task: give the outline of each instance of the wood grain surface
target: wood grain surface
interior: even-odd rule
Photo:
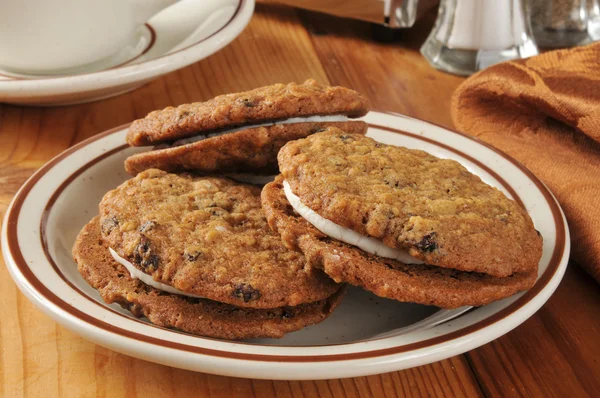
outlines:
[[[18,290],[0,259],[0,397],[94,397],[188,397],[407,397],[430,396],[461,397],[494,396],[600,396],[600,294],[598,286],[574,264],[569,267],[565,279],[549,302],[535,315],[512,332],[493,342],[466,354],[425,366],[387,374],[338,380],[289,382],[229,378],[181,370],[132,358],[90,343],[58,325],[31,305]],[[312,77],[323,83],[341,84],[361,91],[371,98],[375,109],[399,112],[451,127],[449,101],[451,93],[463,79],[434,71],[417,52],[436,16],[432,13],[397,42],[384,44],[373,41],[369,24],[271,5],[259,5],[249,27],[228,47],[209,58],[156,80],[128,94],[94,103],[56,108],[40,108],[0,105],[0,217],[4,217],[8,204],[22,183],[38,168],[55,155],[85,138],[140,117],[157,108],[206,99],[222,93],[238,91],[277,82],[300,81]]]

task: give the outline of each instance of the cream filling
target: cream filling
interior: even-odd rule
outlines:
[[[249,173],[233,173],[231,174],[227,174],[226,176],[234,180],[255,185],[264,185],[271,182],[275,179],[276,175],[257,175]]]
[[[324,218],[302,203],[299,197],[293,193],[287,181],[283,182],[285,196],[295,211],[321,232],[330,237],[348,244],[357,247],[366,252],[382,257],[397,260],[406,264],[422,264],[424,262],[412,256],[403,250],[392,248],[386,245],[380,240],[370,237],[362,235],[352,230],[339,225],[329,220]]]
[[[232,133],[246,129],[267,126],[271,126],[277,124],[289,124],[311,122],[344,122],[349,120],[348,116],[344,115],[331,115],[319,116],[295,117],[258,124],[245,125],[243,126],[207,134],[201,134],[175,141],[171,146],[174,147],[188,144],[204,140],[205,139],[222,135]]]
[[[129,261],[121,257],[111,248],[108,249],[113,259],[125,267],[129,271],[131,278],[138,279],[144,283],[157,289],[163,291],[174,294],[197,298],[203,298],[203,297],[191,294],[189,294],[165,284],[156,281],[149,275],[144,273],[131,264]]]

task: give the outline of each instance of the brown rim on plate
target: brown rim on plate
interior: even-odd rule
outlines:
[[[24,200],[35,184],[41,178],[58,163],[72,153],[106,136],[120,131],[129,125],[124,125],[96,135],[64,151],[39,169],[23,186],[16,195],[6,219],[8,249],[17,267],[25,279],[35,291],[39,295],[73,317],[100,329],[125,337],[178,350],[206,355],[243,360],[278,362],[321,362],[370,358],[396,354],[430,346],[468,335],[499,321],[523,307],[548,284],[558,269],[565,246],[566,230],[559,206],[544,184],[522,165],[499,150],[476,138],[454,131],[454,133],[476,142],[494,151],[520,169],[538,188],[546,200],[552,212],[556,231],[556,244],[547,268],[533,287],[514,302],[491,316],[465,328],[440,336],[409,344],[369,351],[340,354],[295,356],[291,355],[265,355],[233,352],[187,345],[157,338],[118,327],[95,318],[73,307],[52,293],[30,270],[19,248],[17,233],[17,222]],[[369,126],[408,136],[438,145],[470,160],[497,179],[518,201],[522,203],[510,185],[485,165],[460,151],[419,135],[370,123]],[[101,160],[127,147],[122,145],[104,153],[91,160],[73,173],[53,192],[40,222],[44,223],[54,202],[65,187],[84,171]],[[46,255],[58,275],[72,287],[50,258],[44,236],[42,235],[42,243]],[[110,309],[76,289],[83,296],[105,309]],[[110,308],[119,315],[130,318]],[[339,345],[350,345],[356,343],[345,343]],[[302,346],[307,349],[312,346]],[[44,227],[42,224],[41,235]]]
[[[27,77],[16,76],[0,74],[0,76],[10,78],[8,79],[1,79],[0,84],[6,82],[16,82],[42,80],[48,80],[64,78],[77,77],[95,74],[118,68],[130,66],[129,64],[133,61],[149,51],[151,47],[155,44],[156,34],[155,30],[147,23],[145,24],[151,32],[151,41],[148,47],[140,54],[134,58],[121,64],[108,68],[97,71],[72,75],[53,76],[35,77],[31,78]],[[236,20],[242,7],[247,0],[240,0],[234,13],[230,19],[220,28],[215,32],[208,36],[179,50],[145,61],[134,64],[136,65],[140,65],[184,51],[201,43],[209,39],[220,32]]]

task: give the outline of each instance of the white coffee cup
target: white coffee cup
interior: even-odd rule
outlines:
[[[108,57],[116,53],[133,39],[137,30],[151,17],[177,0],[18,0],[18,1],[0,1],[0,67],[17,72],[33,73],[58,72],[90,64]]]

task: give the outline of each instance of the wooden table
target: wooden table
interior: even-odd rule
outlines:
[[[184,371],[132,358],[92,344],[58,325],[31,305],[17,289],[4,266],[0,266],[0,396],[12,397],[83,396],[134,397],[168,396],[221,397],[292,397],[501,396],[600,396],[600,288],[577,265],[571,264],[558,290],[544,307],[514,331],[480,348],[454,358],[408,370],[373,376],[339,380],[293,382],[238,379]],[[450,95],[463,79],[433,70],[420,55],[418,49],[431,27],[434,15],[430,15],[393,45],[373,42],[369,25],[281,7],[260,5],[245,32],[228,47],[207,59],[154,81],[131,93],[94,103],[56,108],[32,108],[0,105],[0,217],[4,216],[8,204],[22,183],[39,167],[52,157],[79,141],[110,128],[144,116],[150,111],[170,105],[207,99],[222,93],[239,91],[277,82],[300,81],[311,77],[321,82],[347,86],[363,92],[370,98],[375,109],[399,112],[446,126],[452,126],[449,111]]]

